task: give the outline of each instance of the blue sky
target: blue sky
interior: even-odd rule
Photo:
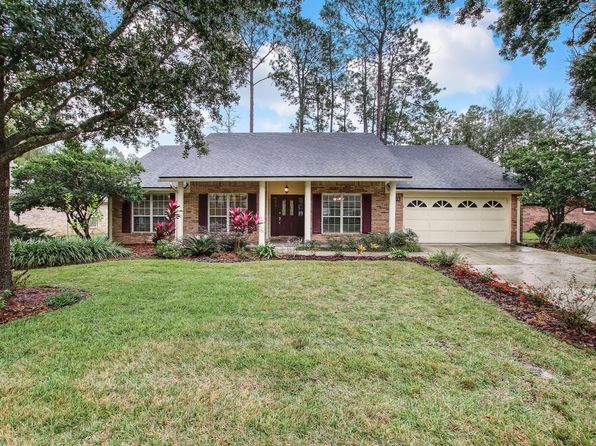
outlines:
[[[543,94],[550,88],[567,92],[569,88],[566,75],[568,50],[562,42],[564,36],[553,44],[554,51],[548,55],[546,67],[542,68],[532,63],[531,57],[521,57],[513,61],[506,61],[498,55],[500,43],[486,27],[497,17],[498,11],[491,11],[484,20],[475,27],[455,24],[449,19],[440,20],[435,17],[427,17],[418,25],[419,33],[431,45],[431,60],[433,64],[431,78],[445,89],[438,98],[442,106],[457,112],[463,112],[472,104],[485,105],[497,86],[505,88],[517,88],[521,83],[531,98]],[[289,131],[289,125],[293,121],[295,109],[284,101],[271,81],[264,81],[257,86],[255,94],[255,131]],[[237,119],[234,131],[248,131],[248,97],[246,88],[239,89],[240,103],[233,109]],[[316,21],[324,0],[303,0],[303,15]],[[159,137],[159,144],[175,144],[175,135],[171,132],[166,132]],[[204,129],[205,134],[212,132],[211,124]],[[268,67],[264,67],[261,74],[267,74]],[[132,151],[123,148],[128,154]],[[139,155],[145,154],[142,150]]]

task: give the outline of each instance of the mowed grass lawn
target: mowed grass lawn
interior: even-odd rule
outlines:
[[[32,285],[57,285],[92,290],[94,297],[72,307],[0,326],[0,444],[220,444],[265,445],[434,444],[515,445],[592,444],[595,438],[596,362],[594,352],[574,348],[523,324],[434,271],[406,262],[317,262],[279,261],[236,264],[209,264],[184,261],[136,260],[37,270],[32,273]],[[541,376],[544,370],[555,376],[551,379]]]

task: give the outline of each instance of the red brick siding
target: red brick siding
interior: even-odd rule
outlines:
[[[517,243],[518,219],[518,195],[511,195],[511,219],[510,242],[512,245]]]
[[[546,209],[540,206],[528,205],[524,205],[522,208],[522,219],[523,223],[522,225],[523,231],[529,231],[536,222],[547,220],[548,216]],[[586,230],[596,229],[596,213],[584,213],[582,208],[580,208],[572,211],[568,214],[565,221],[568,222],[574,222],[582,224],[585,226]]]

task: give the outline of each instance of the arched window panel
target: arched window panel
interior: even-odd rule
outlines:
[[[407,207],[412,208],[426,208],[427,206],[425,202],[420,200],[413,200],[408,203]]]
[[[485,203],[484,202],[483,208],[503,208],[503,206],[501,202],[494,200],[490,200]]]
[[[476,208],[478,207],[476,203],[473,201],[469,200],[465,200],[459,203],[458,208]]]
[[[452,207],[451,203],[445,200],[438,200],[431,206],[434,208],[452,208]]]

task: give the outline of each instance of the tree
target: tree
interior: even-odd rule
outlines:
[[[455,118],[455,113],[447,110],[439,105],[437,101],[432,101],[422,107],[420,113],[413,122],[413,127],[409,129],[409,137],[407,142],[413,144],[423,144],[438,145],[449,144],[451,140]]]
[[[114,139],[130,145],[140,145],[148,139],[154,139],[167,120],[174,123],[178,141],[184,145],[186,154],[192,146],[200,153],[207,151],[201,131],[206,113],[216,118],[220,105],[230,105],[237,97],[233,87],[244,71],[244,51],[235,39],[246,9],[270,5],[270,0],[206,0],[191,2],[181,0],[65,1],[32,2],[27,0],[1,0],[0,8],[0,289],[11,289],[8,226],[9,162],[32,150],[75,137],[90,139]]]
[[[596,205],[596,147],[591,139],[581,133],[568,131],[563,134],[534,139],[527,145],[518,147],[505,152],[501,160],[503,166],[513,171],[516,179],[525,189],[522,198],[522,202],[544,206],[548,212],[547,226],[541,237],[540,242],[547,247],[554,241],[567,214],[577,208]]]
[[[510,61],[521,55],[531,55],[536,64],[544,66],[546,62],[546,54],[552,51],[551,43],[559,37],[562,28],[571,28],[570,37],[564,41],[571,50],[571,63],[569,72],[572,86],[572,96],[577,104],[585,107],[596,118],[596,95],[593,90],[596,76],[596,3],[592,0],[542,0],[538,1],[518,0],[497,0],[495,7],[499,12],[498,19],[490,26],[502,40],[500,54]],[[470,20],[474,23],[481,18],[489,9],[487,0],[466,0],[456,14],[456,22],[463,23]],[[424,0],[424,13],[439,13],[443,18],[451,15],[450,6],[457,0]]]
[[[321,34],[319,27],[309,20],[301,17],[298,10],[284,18],[282,27],[283,38],[279,45],[277,58],[272,63],[273,72],[272,77],[276,85],[281,91],[282,96],[290,103],[298,106],[295,129],[299,133],[305,132],[309,108],[309,101],[313,96],[313,89],[318,84],[320,53],[319,41]]]
[[[382,137],[382,124],[384,120],[384,114],[385,96],[387,92],[384,78],[386,58],[395,37],[409,28],[416,20],[416,3],[410,0],[326,0],[325,8],[336,11],[337,22],[347,29],[354,41],[359,41],[361,45],[368,47],[375,57],[376,69],[375,93],[376,105],[375,122],[377,123],[375,132],[378,137]]]
[[[83,238],[90,238],[90,224],[99,212],[99,207],[109,196],[117,196],[128,201],[139,200],[142,196],[139,174],[144,170],[138,161],[125,161],[110,155],[108,150],[101,148],[87,149],[77,141],[68,141],[64,146],[53,152],[22,161],[18,161],[12,171],[12,184],[16,192],[11,201],[11,207],[17,215],[34,208],[49,208],[65,214],[69,225],[77,235]]]

